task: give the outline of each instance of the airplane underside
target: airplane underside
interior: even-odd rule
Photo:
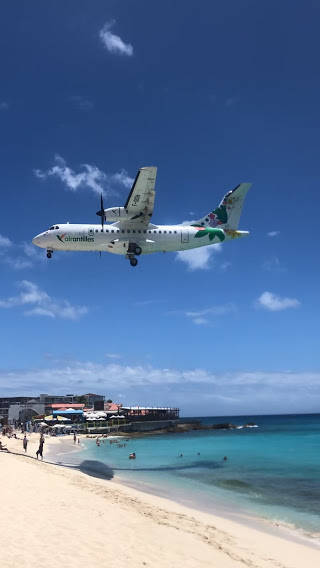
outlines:
[[[126,240],[117,240],[116,242],[112,242],[99,245],[97,244],[86,243],[68,244],[51,247],[47,249],[47,257],[51,258],[54,251],[87,252],[105,252],[125,256],[133,267],[138,264],[137,256],[161,252],[175,252],[194,249],[211,244],[217,244],[218,241],[214,243],[206,243],[191,241],[193,242],[157,243],[155,242],[151,243],[138,241],[137,243]]]
[[[129,260],[132,266],[137,266],[139,255],[160,252],[172,252],[189,250],[219,243],[247,235],[248,231],[238,231],[238,226],[243,203],[247,192],[251,184],[247,183],[242,183],[226,193],[219,205],[197,221],[172,225],[157,225],[150,222],[153,213],[155,194],[156,166],[140,168],[138,172],[124,206],[105,209],[102,194],[100,200],[100,208],[96,214],[101,218],[101,224],[73,224],[65,223],[54,225],[33,238],[32,242],[37,246],[46,250],[48,259],[52,257],[53,251],[88,251],[107,252],[124,256]]]

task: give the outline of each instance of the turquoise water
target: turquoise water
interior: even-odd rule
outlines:
[[[217,512],[217,508],[237,512],[246,511],[282,523],[286,523],[313,533],[320,532],[320,415],[283,415],[281,416],[215,417],[199,419],[205,424],[227,422],[242,425],[248,422],[254,422],[260,427],[233,430],[192,432],[183,434],[154,436],[145,438],[129,440],[125,448],[119,448],[117,444],[110,444],[107,439],[98,448],[93,440],[85,440],[86,451],[77,454],[77,459],[96,460],[109,465],[124,482],[207,511]],[[137,460],[129,460],[128,456],[131,451],[136,451]]]

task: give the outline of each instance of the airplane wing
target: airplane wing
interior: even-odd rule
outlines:
[[[128,213],[129,217],[125,224],[135,225],[140,228],[148,226],[148,225],[153,213],[155,194],[155,184],[157,171],[157,167],[144,167],[139,170],[136,177],[125,205],[124,206]]]

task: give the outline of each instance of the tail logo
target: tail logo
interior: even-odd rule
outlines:
[[[199,231],[195,234],[195,238],[200,238],[204,237],[208,235],[210,241],[214,240],[217,236],[221,243],[225,239],[225,235],[223,230],[209,227],[197,227]]]

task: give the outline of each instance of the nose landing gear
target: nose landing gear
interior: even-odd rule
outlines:
[[[52,252],[54,251],[48,250],[47,249],[47,254],[46,255],[49,260],[52,256]]]

